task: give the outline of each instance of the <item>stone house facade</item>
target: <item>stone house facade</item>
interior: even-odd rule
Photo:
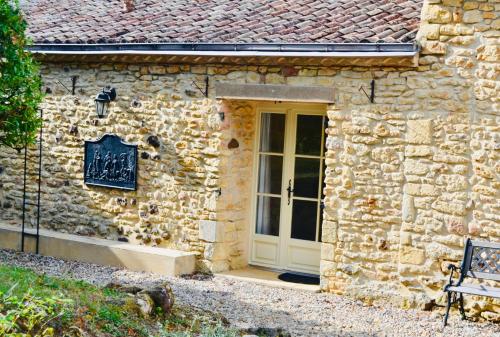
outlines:
[[[110,16],[107,7],[72,6],[70,0],[53,10],[49,0],[37,0],[25,7],[47,94],[42,107],[44,111],[43,227],[60,231],[198,253],[198,267],[216,272],[253,265],[321,275],[321,290],[354,296],[370,302],[383,300],[410,307],[442,303],[447,264],[461,260],[465,237],[500,241],[500,160],[499,94],[500,52],[500,4],[494,0],[367,1],[357,6],[349,2],[299,1],[290,9],[287,1],[266,1],[254,6],[208,1],[204,10],[189,1],[175,1],[169,9],[159,1],[139,1],[132,7],[122,8],[119,0],[111,2],[117,12]],[[83,141],[96,140],[108,133],[139,146],[137,191],[127,191],[84,185]],[[0,154],[1,221],[19,224],[22,157],[2,147]],[[118,92],[106,119],[95,116],[94,96],[108,84]],[[469,304],[469,310],[490,318],[498,317],[498,303],[483,299]],[[157,11],[165,20],[133,20]],[[70,92],[72,76],[76,76],[75,95]],[[284,26],[276,17],[295,24]],[[254,43],[255,50],[239,48]],[[222,14],[205,17],[205,11]]]

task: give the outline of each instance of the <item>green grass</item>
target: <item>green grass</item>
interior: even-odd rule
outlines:
[[[0,265],[0,336],[3,330],[12,333],[12,336],[78,336],[84,333],[91,336],[129,336],[188,337],[192,336],[209,337],[234,337],[242,335],[237,331],[226,327],[219,316],[196,309],[176,305],[170,316],[165,316],[160,313],[152,318],[144,319],[131,303],[130,295],[111,289],[97,287],[84,281],[51,277],[37,274],[31,270],[4,265]],[[17,317],[18,326],[7,330]],[[17,333],[27,333],[31,326],[32,330],[27,335],[13,334],[13,330]]]

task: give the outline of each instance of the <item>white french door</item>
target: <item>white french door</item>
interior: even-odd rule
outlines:
[[[324,171],[325,137],[325,124],[326,118],[324,110],[297,107],[285,109],[276,108],[262,109],[258,114],[258,129],[255,160],[256,180],[254,191],[254,218],[251,239],[251,248],[250,263],[258,265],[307,273],[319,274]]]

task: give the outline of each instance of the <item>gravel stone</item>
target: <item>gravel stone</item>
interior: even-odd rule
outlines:
[[[218,276],[207,278],[168,277],[147,273],[134,272],[118,268],[64,260],[5,250],[0,250],[0,263],[29,268],[48,275],[85,280],[96,285],[104,286],[110,283],[147,287],[169,282],[174,293],[176,303],[184,304],[219,313],[226,317],[233,326],[247,330],[260,329],[284,330],[293,336],[350,337],[432,337],[443,336],[472,337],[500,337],[500,324],[460,321],[458,313],[452,312],[448,327],[442,333],[442,316],[435,311],[404,310],[390,306],[367,306],[363,303],[349,298],[325,293],[314,293],[290,289],[275,288]]]

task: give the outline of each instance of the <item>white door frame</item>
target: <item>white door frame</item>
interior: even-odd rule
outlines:
[[[249,264],[276,269],[282,269],[308,273],[319,273],[320,247],[319,240],[315,242],[291,238],[291,223],[292,217],[291,206],[283,201],[289,178],[293,180],[295,161],[294,153],[296,138],[296,118],[297,114],[317,115],[326,116],[326,105],[322,104],[288,103],[266,103],[257,105],[255,120],[256,129],[254,137],[252,181],[252,189],[249,237]],[[283,155],[284,159],[283,164],[281,187],[282,187],[279,232],[279,236],[264,235],[255,233],[257,214],[257,201],[259,165],[259,152],[261,128],[261,116],[263,112],[280,113],[285,114],[285,135]],[[288,263],[292,247],[302,249],[313,251],[318,260],[318,270],[312,270],[297,263]],[[265,256],[259,256],[259,248],[274,251],[274,258],[270,259]],[[319,189],[323,187],[324,173],[323,160],[321,160]]]

